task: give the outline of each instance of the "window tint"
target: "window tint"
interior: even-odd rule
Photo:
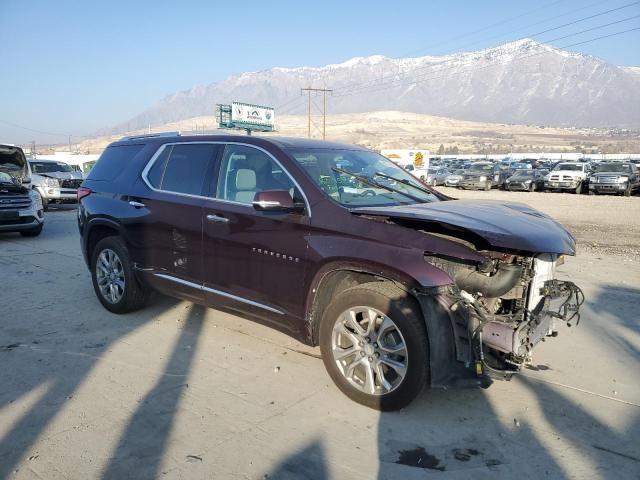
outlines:
[[[103,153],[89,173],[88,179],[93,180],[113,180],[142,149],[145,145],[128,145],[124,146],[112,146],[107,148]]]
[[[250,147],[238,145],[226,145],[222,161],[217,190],[217,198],[249,204],[253,202],[256,193],[261,191],[284,190],[289,191],[294,199],[298,196],[294,190],[294,184],[281,167],[262,151]]]
[[[214,144],[179,144],[165,147],[147,174],[148,181],[156,188],[166,191],[196,195],[202,195],[204,183],[208,168],[218,150],[218,146]]]

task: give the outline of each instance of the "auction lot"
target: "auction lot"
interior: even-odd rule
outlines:
[[[229,314],[158,296],[146,310],[123,316],[109,314],[96,300],[80,250],[74,206],[49,210],[41,237],[28,239],[15,234],[0,234],[0,268],[2,272],[0,349],[0,478],[47,479],[86,478],[285,479],[564,478],[640,478],[640,198],[589,196],[567,194],[441,190],[455,197],[521,201],[550,214],[570,228],[579,240],[579,253],[560,267],[560,278],[570,278],[583,288],[587,300],[579,326],[561,328],[559,337],[538,345],[532,366],[510,382],[497,382],[488,390],[425,391],[408,409],[384,415],[351,402],[334,387],[315,351],[284,335]]]

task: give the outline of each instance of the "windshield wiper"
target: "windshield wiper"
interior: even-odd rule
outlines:
[[[332,170],[336,172],[348,175],[363,183],[373,187],[378,188],[384,189],[388,191],[402,195],[413,200],[414,201],[423,203],[424,199],[419,198],[412,195],[382,184],[378,183],[374,179],[351,172],[342,169],[337,167],[332,167]]]
[[[408,180],[406,179],[402,179],[396,178],[392,176],[387,175],[381,172],[376,172],[376,176],[378,176],[391,180],[401,183],[404,185],[410,186],[422,192],[430,195],[434,195],[434,193],[428,189],[417,185],[415,185]]]

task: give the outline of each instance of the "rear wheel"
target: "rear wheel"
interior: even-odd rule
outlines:
[[[95,292],[99,300],[106,309],[117,314],[127,313],[141,308],[147,301],[149,294],[148,290],[138,282],[133,271],[128,250],[120,237],[110,236],[99,241],[92,254],[91,269],[92,279]]]
[[[324,311],[320,327],[320,345],[324,364],[333,381],[343,393],[356,402],[380,410],[395,410],[410,404],[429,381],[429,357],[426,329],[419,305],[408,293],[387,282],[372,282],[347,289],[335,298]]]

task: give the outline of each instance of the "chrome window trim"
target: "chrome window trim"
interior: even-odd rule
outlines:
[[[198,290],[203,291],[228,298],[234,300],[266,310],[277,314],[284,315],[284,312],[275,308],[241,297],[218,290],[210,288],[200,284],[198,284],[169,275],[161,273],[153,273],[154,276],[185,285]]]
[[[261,147],[254,145],[242,142],[208,141],[185,141],[183,142],[173,142],[163,144],[154,154],[148,162],[141,174],[141,178],[148,188],[156,192],[164,193],[191,198],[203,199],[211,201],[215,201],[247,207],[254,211],[252,204],[250,204],[207,196],[190,194],[159,189],[152,186],[147,177],[149,171],[153,166],[158,158],[166,148],[170,146],[194,144],[234,145],[244,146],[256,149],[264,153],[277,164],[297,188],[303,197],[305,204],[305,208],[308,217],[311,217],[311,209],[309,200],[300,185],[284,166],[270,153]]]

